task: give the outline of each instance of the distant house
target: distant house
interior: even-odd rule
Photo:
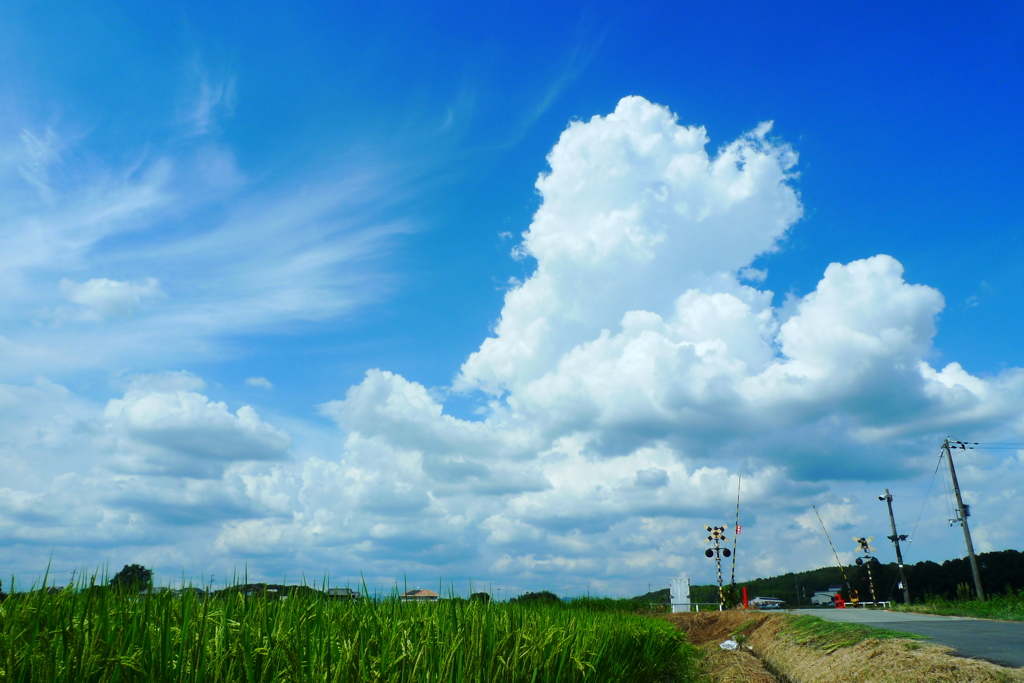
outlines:
[[[819,591],[815,592],[811,599],[811,604],[816,605],[829,605],[834,603],[835,596],[841,592],[842,588],[841,586],[837,586],[833,587],[829,587],[826,591]]]
[[[436,593],[427,589],[413,589],[401,594],[400,599],[404,602],[431,602],[439,600],[439,595]]]
[[[347,587],[343,587],[341,588],[328,588],[327,593],[327,597],[331,599],[348,600],[357,600],[360,598],[360,594],[352,589]]]
[[[759,597],[752,598],[749,602],[750,606],[761,609],[779,609],[783,607],[785,603],[781,599],[770,597]]]

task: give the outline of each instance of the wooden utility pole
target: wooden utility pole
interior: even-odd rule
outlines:
[[[967,519],[970,510],[963,503],[953,462],[948,438],[943,441],[943,448],[947,457],[949,466],[956,500],[958,508],[958,521],[962,524],[977,596],[980,601],[985,601],[985,596],[982,585],[979,568],[974,550]]]
[[[893,497],[890,493],[888,489],[885,489],[885,495],[878,497],[887,503],[892,531],[892,535],[888,538],[894,542],[898,566],[899,578],[904,597],[904,603],[909,605],[911,601],[907,581],[905,574],[903,561],[900,544],[900,540],[906,540],[907,536],[900,536],[897,531],[892,506]]]

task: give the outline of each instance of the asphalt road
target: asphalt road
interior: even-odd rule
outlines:
[[[928,637],[932,642],[953,648],[960,656],[983,659],[1003,666],[1024,667],[1024,622],[1007,622],[978,619],[848,608],[844,609],[811,609],[793,610],[794,614],[810,614],[828,620],[864,624],[870,626],[912,633]]]

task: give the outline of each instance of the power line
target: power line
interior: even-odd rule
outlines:
[[[1024,449],[1024,443],[1014,442],[973,442],[955,441],[951,440],[949,443],[951,449],[968,450],[1013,450]]]
[[[909,539],[908,543],[912,543],[914,538],[920,521],[923,515],[924,510],[926,506],[937,475],[942,463],[942,452],[940,449],[940,455],[926,494],[924,502],[923,502],[913,529]]]

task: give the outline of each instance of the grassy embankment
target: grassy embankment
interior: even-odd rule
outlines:
[[[995,683],[1024,682],[1024,672],[981,661],[951,656],[950,649],[921,641],[919,636],[859,625],[825,621],[813,616],[755,613],[737,611],[711,612],[672,615],[666,618],[686,632],[694,643],[703,646],[707,656],[701,663],[708,678],[715,683],[771,683],[782,680],[792,683],[834,683],[838,681],[865,683]],[[742,642],[744,647],[735,651],[722,651],[717,644],[730,637]]]
[[[1024,621],[1024,590],[1012,591],[1002,594],[990,595],[985,602],[969,599],[961,599],[949,600],[942,597],[931,597],[925,602],[908,606],[902,605],[894,605],[895,610],[953,616],[962,616],[988,619],[1012,621]]]
[[[0,681],[63,682],[196,682],[319,681],[400,683],[459,682],[660,682],[692,680],[698,652],[668,623],[589,604],[572,605],[506,604],[444,600],[434,604],[408,604],[395,600],[329,601],[311,591],[294,593],[282,600],[231,593],[205,599],[187,592],[179,597],[169,593],[141,597],[104,588],[50,592],[38,591],[15,595],[0,603]]]

